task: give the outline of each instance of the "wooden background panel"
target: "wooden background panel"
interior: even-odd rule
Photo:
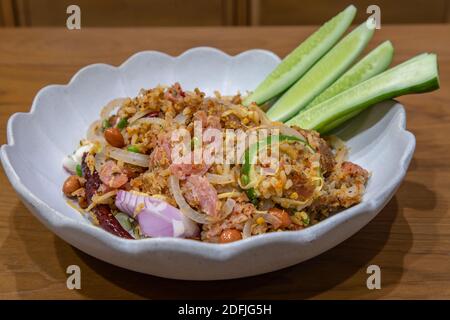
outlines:
[[[449,0],[371,0],[280,0],[251,0],[252,14],[252,24],[257,25],[291,25],[320,24],[328,19],[347,6],[353,3],[357,6],[358,12],[356,22],[361,22],[369,16],[366,13],[366,8],[370,5],[375,4],[379,6],[381,10],[381,23],[439,23],[448,22],[446,13],[450,4]]]
[[[6,26],[11,27],[9,26],[14,26],[15,18],[14,20],[13,4],[13,0],[0,0],[0,26]]]
[[[33,26],[65,26],[67,17],[66,8],[70,5],[75,3],[80,6],[82,26],[103,26],[107,27],[128,26],[208,26],[226,25],[231,22],[228,0],[197,0],[193,1],[173,0],[97,0],[80,0],[76,1],[68,0],[14,0],[16,4],[18,20],[20,25]]]
[[[446,9],[447,12],[446,13],[446,22],[449,23],[450,23],[450,0],[447,0],[446,7],[447,11]]]
[[[359,10],[356,22],[360,22],[367,17],[366,8],[372,4],[378,4],[381,9],[382,23],[441,23],[450,22],[450,0],[337,0],[158,0],[97,0],[93,1],[81,0],[74,2],[70,0],[0,0],[0,25],[33,26],[64,26],[67,17],[66,10],[68,5],[76,3],[82,8],[82,26],[110,27],[125,26],[207,26],[230,25],[302,25],[321,24],[351,3],[355,4]]]

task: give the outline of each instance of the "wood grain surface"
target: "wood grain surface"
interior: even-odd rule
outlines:
[[[159,299],[164,298],[266,298],[283,299],[320,298],[343,299],[450,298],[450,88],[450,25],[404,25],[400,26],[383,26],[375,35],[371,48],[388,38],[395,46],[395,64],[424,51],[437,52],[440,64],[441,90],[428,94],[403,97],[399,99],[407,108],[408,128],[417,137],[417,148],[406,178],[394,197],[377,217],[353,237],[325,253],[304,263],[268,274],[239,280],[208,282],[195,282],[168,280],[124,270],[91,257],[65,243],[39,223],[22,204],[1,170],[0,177],[0,299],[143,298]],[[78,69],[88,64],[102,62],[117,65],[137,51],[153,49],[176,55],[193,46],[215,46],[231,54],[252,48],[270,49],[283,57],[312,31],[313,27],[250,28],[86,29],[79,31],[69,31],[62,29],[0,29],[0,143],[6,143],[6,123],[12,113],[28,111],[33,98],[39,89],[48,84],[67,82]],[[71,290],[66,289],[66,267],[73,264],[80,265],[82,272],[82,290]],[[372,264],[380,265],[382,272],[382,289],[369,291],[366,286],[366,268]]]

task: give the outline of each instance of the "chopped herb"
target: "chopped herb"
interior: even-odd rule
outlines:
[[[301,219],[303,224],[305,225],[303,226],[308,226],[310,223],[310,219],[307,213],[303,211],[300,214]]]
[[[76,174],[80,177],[82,177],[82,168],[80,164],[77,164],[76,167]]]
[[[246,193],[250,201],[256,206],[259,204],[258,196],[257,195],[254,188],[251,188],[246,190]]]
[[[111,125],[108,119],[104,119],[102,123],[102,128],[105,129],[110,128],[111,126]]]
[[[127,150],[131,152],[138,153],[140,153],[140,151],[138,147],[134,145],[131,145],[127,147]]]
[[[117,128],[121,129],[125,128],[128,124],[128,122],[126,118],[121,118],[119,122],[117,124]]]

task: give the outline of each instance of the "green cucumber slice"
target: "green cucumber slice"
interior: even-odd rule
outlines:
[[[358,110],[349,113],[342,117],[325,126],[321,129],[321,133],[325,133],[331,131],[332,129],[337,127],[344,123],[350,119],[358,115],[362,110]]]
[[[413,93],[420,93],[432,91],[439,88],[439,80],[437,58],[435,54],[422,54],[361,83],[343,92],[332,98],[317,105],[293,118],[286,123],[289,125],[295,125],[305,129],[313,129],[323,133],[335,128],[336,120],[341,119],[354,113],[361,111],[370,106],[379,102],[402,95]]]
[[[261,104],[269,100],[284,91],[297,80],[340,39],[350,25],[356,13],[356,7],[351,5],[327,22],[319,29],[309,37],[287,56],[283,60],[259,85],[252,94],[247,97],[242,103],[247,106],[254,102]]]
[[[386,41],[370,52],[362,59],[346,72],[328,88],[310,102],[301,112],[303,112],[312,107],[335,96],[343,91],[376,75],[386,70],[392,61],[394,50],[391,41]]]
[[[274,143],[279,143],[285,141],[297,141],[309,145],[305,138],[303,141],[301,138],[293,136],[283,135],[278,135],[276,136],[269,136],[253,144],[244,152],[243,159],[243,163],[241,169],[241,175],[240,179],[244,187],[255,181],[257,177],[255,170],[256,159],[258,155],[260,150]],[[254,202],[258,196],[257,191],[253,188],[249,188],[245,190],[248,197],[249,197],[250,201]],[[276,139],[272,140],[273,137],[276,137]]]
[[[358,110],[347,114],[341,118],[338,119],[327,125],[321,129],[321,133],[326,133],[339,126],[357,115],[364,110]],[[403,63],[402,65],[409,63],[411,63],[421,58],[422,57],[427,55],[427,53],[423,53],[408,60]],[[393,69],[397,68],[401,65],[399,65],[393,68]],[[304,110],[301,111],[304,112]]]
[[[285,121],[291,118],[328,87],[346,71],[364,49],[373,35],[375,29],[368,27],[366,22],[364,22],[345,37],[323,57],[301,78],[285,93],[281,97],[267,112],[267,116],[273,121]]]

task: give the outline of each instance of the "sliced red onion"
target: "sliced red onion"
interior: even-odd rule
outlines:
[[[185,216],[180,210],[159,199],[154,198],[138,192],[120,190],[117,194],[115,204],[121,211],[137,219],[143,234],[150,237],[194,237],[199,235],[199,228],[197,224]],[[140,209],[141,205],[144,208]]]

